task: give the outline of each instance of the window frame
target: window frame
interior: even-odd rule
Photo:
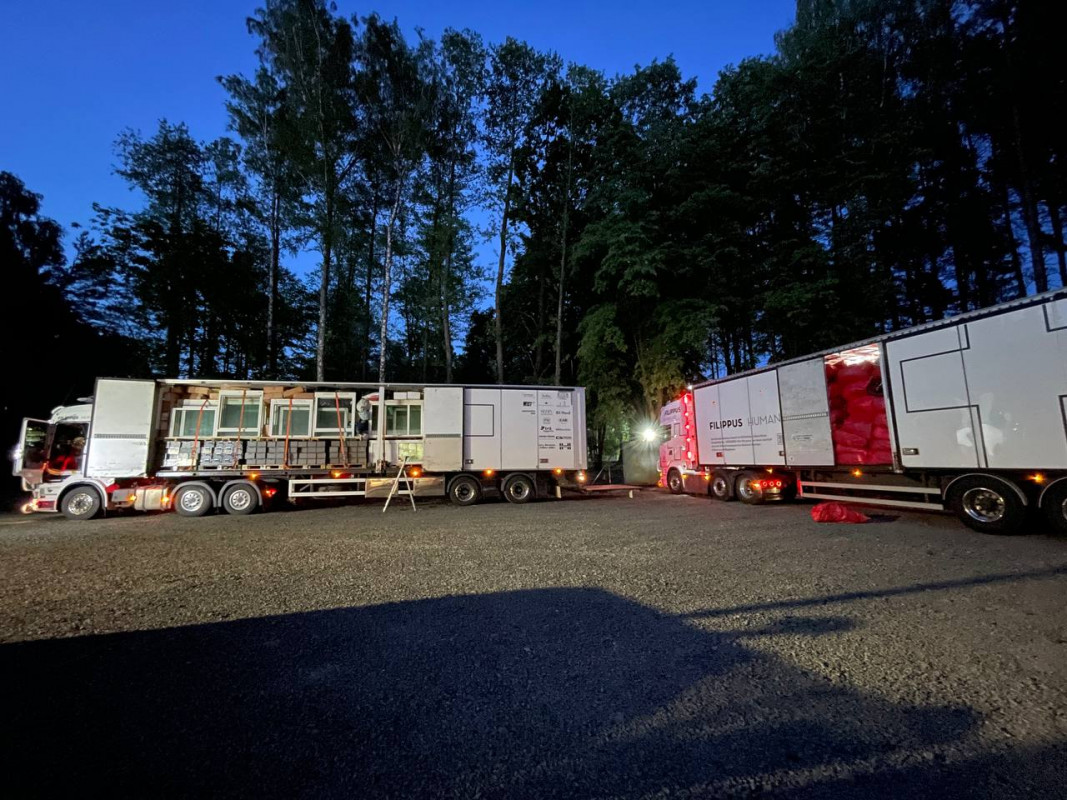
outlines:
[[[263,426],[263,394],[261,390],[251,391],[222,390],[219,394],[218,405],[218,411],[216,427],[216,436],[260,436]],[[246,416],[243,427],[225,428],[221,426],[223,411],[226,405],[226,401],[231,399],[236,400],[239,405],[243,395],[245,404],[256,404],[257,412],[257,418],[254,425],[250,425]]]
[[[394,439],[409,438],[421,438],[423,424],[422,413],[423,405],[422,401],[404,400],[386,400],[386,424],[385,437]],[[390,433],[388,425],[389,408],[405,408],[406,425],[403,433]],[[411,432],[411,417],[410,408],[416,405],[420,411],[420,424],[418,432]],[[375,402],[372,414],[372,430],[377,431],[378,417],[378,404]]]
[[[312,419],[311,428],[313,436],[323,438],[337,437],[341,432],[335,427],[319,427],[317,422],[319,408],[318,404],[320,399],[327,399],[333,404],[336,396],[342,403],[350,400],[351,406],[347,423],[343,431],[344,436],[354,436],[357,415],[356,406],[358,399],[355,392],[316,392],[312,404]]]
[[[209,400],[206,404],[202,401],[192,402],[187,401],[180,405],[175,405],[170,411],[170,425],[168,438],[180,440],[192,440],[198,438],[196,434],[185,435],[181,431],[182,426],[178,424],[179,417],[184,423],[184,417],[188,414],[199,414],[201,409],[213,412],[213,423],[210,430],[201,429],[199,436],[200,439],[217,437],[216,433],[220,415],[218,403]]]
[[[275,409],[282,408],[288,412],[291,407],[294,412],[298,409],[306,409],[308,413],[308,424],[306,433],[289,433],[288,439],[308,439],[313,438],[315,406],[314,400],[309,398],[277,398],[270,401],[270,410],[267,422],[267,433],[270,438],[282,439],[287,438],[284,429],[278,433],[274,433],[274,425]]]

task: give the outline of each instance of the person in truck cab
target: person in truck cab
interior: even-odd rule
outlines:
[[[72,440],[66,453],[61,455],[54,455],[47,463],[46,472],[52,475],[68,475],[80,469],[85,442],[85,437],[79,436]]]

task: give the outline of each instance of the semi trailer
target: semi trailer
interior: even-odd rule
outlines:
[[[989,533],[1017,533],[1034,511],[1043,514],[1055,528],[1067,533],[1067,290],[1060,289],[721,378],[697,383],[660,411],[666,437],[660,447],[661,481],[670,491],[707,493],[719,500],[758,504],[797,497],[919,509],[951,510],[970,528]]]
[[[103,378],[96,380],[94,394],[75,405],[55,408],[48,420],[25,419],[14,455],[14,471],[31,497],[23,509],[28,512],[59,512],[79,521],[117,510],[167,511],[194,518],[219,510],[240,515],[269,508],[277,502],[340,498],[386,498],[392,491],[422,496],[446,495],[456,505],[471,505],[492,493],[518,504],[584,482],[587,459],[584,389],[573,387],[436,385],[207,380],[139,380]]]

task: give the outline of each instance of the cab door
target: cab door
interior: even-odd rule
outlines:
[[[13,457],[13,475],[21,477],[26,484],[35,485],[41,483],[43,470],[47,457],[47,442],[49,430],[49,423],[43,420],[24,418],[22,424],[19,438]]]

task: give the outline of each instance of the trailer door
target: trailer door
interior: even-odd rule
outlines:
[[[752,465],[785,465],[785,458],[777,370],[770,370],[747,377],[749,409],[748,417],[746,421],[749,425],[753,452]]]
[[[696,388],[693,393],[694,417],[697,435],[697,453],[700,465],[720,465],[726,463],[723,444],[722,417],[719,399],[719,385],[710,385]]]
[[[894,426],[898,439],[902,465],[907,468],[980,468],[975,432],[978,426],[977,411],[969,395],[963,353],[971,346],[963,327],[958,325],[938,329],[888,342],[886,347],[890,394]],[[1012,391],[1011,387],[1004,385],[1004,391]]]
[[[156,385],[154,381],[134,380],[100,379],[96,384],[86,457],[86,476],[91,477],[113,478],[120,477],[139,477],[147,475],[149,455],[156,405]]]
[[[502,438],[501,445],[501,469],[532,470],[538,468],[538,391],[534,389],[500,389],[501,401]]]
[[[488,469],[500,470],[501,466],[501,389],[464,389],[463,444],[463,469],[478,471]]]
[[[821,357],[777,368],[780,394],[786,463],[790,466],[834,466],[834,458],[824,361]]]
[[[448,472],[462,470],[463,448],[464,391],[461,387],[425,387],[424,393],[423,413],[422,417],[424,450],[423,466],[427,471]]]

